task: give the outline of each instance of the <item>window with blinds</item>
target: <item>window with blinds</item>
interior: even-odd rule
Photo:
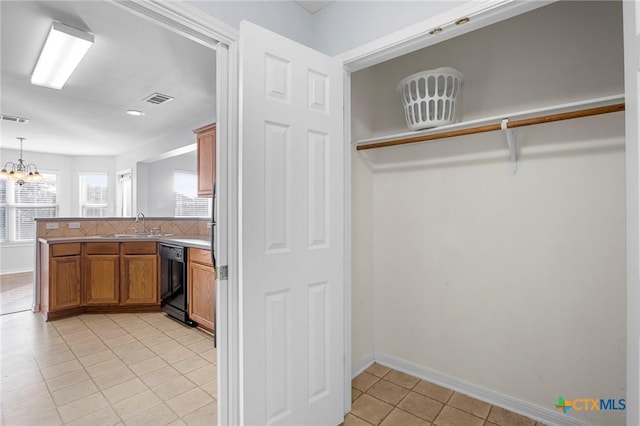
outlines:
[[[118,205],[119,211],[119,216],[124,217],[132,217],[132,176],[131,172],[126,172],[118,174],[119,194],[119,201]]]
[[[103,217],[107,216],[108,210],[108,175],[105,173],[97,174],[80,174],[79,178],[80,198],[80,215],[83,217]]]
[[[174,171],[174,215],[177,217],[207,217],[211,216],[211,199],[203,198],[197,198],[197,175],[191,172]]]
[[[5,241],[26,241],[35,239],[36,227],[35,218],[45,218],[56,217],[58,212],[57,197],[58,175],[54,173],[48,173],[42,172],[43,181],[37,182],[28,182],[21,186],[14,182],[1,181],[0,186],[0,240]]]

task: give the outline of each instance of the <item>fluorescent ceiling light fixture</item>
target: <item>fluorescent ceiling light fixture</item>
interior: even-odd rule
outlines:
[[[145,114],[144,112],[137,110],[127,110],[126,113],[133,116],[144,116]]]
[[[61,89],[80,62],[95,40],[93,35],[60,23],[55,21],[52,25],[31,77],[31,84],[57,89]]]

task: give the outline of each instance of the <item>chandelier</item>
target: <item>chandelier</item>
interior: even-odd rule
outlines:
[[[29,164],[25,165],[22,158],[23,154],[23,141],[25,138],[21,137],[17,137],[20,141],[20,155],[17,163],[11,162],[12,161],[6,163],[0,173],[0,179],[16,182],[21,186],[26,182],[34,182],[43,181],[43,176],[39,173],[35,164]]]

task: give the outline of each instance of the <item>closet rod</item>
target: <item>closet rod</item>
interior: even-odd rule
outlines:
[[[447,138],[488,132],[493,131],[502,130],[501,123],[498,123],[438,133],[398,139],[356,146],[356,151],[393,146],[423,142]],[[506,128],[514,128],[565,120],[610,113],[624,111],[626,106],[623,102],[618,104],[610,105],[542,116],[525,119],[510,121],[507,122]]]

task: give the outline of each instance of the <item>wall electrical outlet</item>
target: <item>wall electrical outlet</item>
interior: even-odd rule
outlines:
[[[46,223],[46,229],[50,230],[51,229],[57,229],[59,228],[59,224],[57,223]]]
[[[79,229],[80,227],[80,223],[78,222],[72,222],[68,224],[68,228],[71,229]]]

